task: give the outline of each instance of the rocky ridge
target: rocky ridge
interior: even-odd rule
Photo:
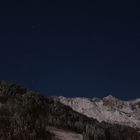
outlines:
[[[61,103],[70,107],[74,110],[87,116],[98,120],[100,122],[104,121],[113,124],[117,124],[124,125],[136,128],[140,128],[140,99],[137,99],[129,101],[124,101],[110,95],[109,96],[102,98],[104,99],[94,98],[83,98],[85,97],[67,98],[62,96],[58,97],[53,97],[53,99],[61,102]]]

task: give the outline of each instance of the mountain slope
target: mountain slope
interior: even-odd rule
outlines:
[[[100,122],[104,121],[107,122],[114,124],[117,124],[124,125],[136,128],[140,128],[140,99],[138,99],[131,101],[123,101],[116,98],[110,95],[109,96],[102,98],[104,99],[92,98],[94,99],[86,98],[77,98],[79,97],[73,98],[68,98],[60,96],[61,97],[53,97],[55,101],[56,100],[59,101],[64,104],[71,107],[72,109],[89,117],[91,117],[98,120]]]
[[[132,128],[115,124],[111,124],[103,122],[101,123],[94,119],[86,116],[73,110],[69,107],[60,103],[60,102],[55,100],[51,98],[45,97],[28,90],[10,82],[4,81],[0,81],[0,140],[59,140],[57,139],[63,140],[66,136],[71,137],[76,136],[82,136],[84,140],[140,140],[140,134],[137,129]],[[51,128],[54,128],[53,131]],[[63,137],[62,139],[62,135],[64,135]],[[70,139],[73,140],[75,139]]]

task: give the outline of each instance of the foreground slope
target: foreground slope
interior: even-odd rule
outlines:
[[[106,123],[104,122],[100,123],[96,120],[88,117],[73,110],[69,107],[62,104],[54,99],[42,96],[26,89],[16,85],[10,82],[4,81],[0,81],[0,140],[56,140],[58,139],[63,140],[66,136],[70,137],[69,133],[70,134],[74,134],[76,137],[81,135],[83,140],[140,140],[140,133],[136,129],[129,127],[113,124]],[[54,130],[48,129],[48,127],[55,128]],[[63,138],[59,137],[64,134]],[[75,139],[70,139],[73,140]]]

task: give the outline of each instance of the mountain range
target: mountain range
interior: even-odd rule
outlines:
[[[58,97],[53,97],[53,99],[54,99],[61,102],[61,103],[70,107],[77,112],[78,112],[92,118],[96,119],[100,122],[104,121],[113,124],[117,124],[129,126],[135,128],[140,128],[140,98],[138,99],[127,101],[119,100],[118,98],[114,97],[111,95],[108,96],[103,98],[104,99],[94,98],[83,98],[85,97],[68,98],[60,96]]]
[[[8,81],[2,80],[0,82],[0,140],[140,140],[140,129],[139,124],[140,104],[140,100],[138,99],[130,101],[123,101],[116,98],[112,96],[108,96],[102,99],[95,98],[91,99],[87,98],[68,98],[60,96],[61,97],[48,97],[27,89]]]

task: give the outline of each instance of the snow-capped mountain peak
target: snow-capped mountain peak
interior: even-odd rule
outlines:
[[[111,95],[109,95],[103,98],[105,100],[118,101],[119,99]]]
[[[68,98],[61,96],[57,97],[53,97],[53,99],[59,101],[64,104],[71,107],[72,109],[89,117],[91,117],[98,120],[100,122],[104,121],[107,122],[114,124],[114,123],[118,124],[125,125],[137,128],[140,128],[140,99],[138,99],[130,101],[124,101],[112,96],[113,95],[108,95],[108,96],[101,99],[99,98],[88,98],[80,97],[72,98]]]

